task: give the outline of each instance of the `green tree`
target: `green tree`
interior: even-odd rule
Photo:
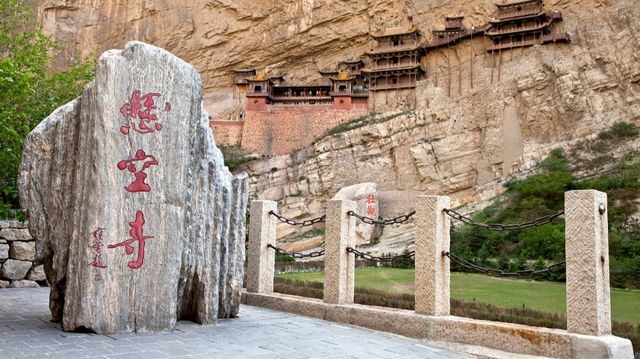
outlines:
[[[1,0],[0,5],[0,169],[0,217],[12,217],[19,206],[17,185],[16,181],[25,138],[28,133],[56,108],[78,96],[87,82],[92,78],[94,65],[92,61],[79,62],[66,71],[54,73],[51,67],[52,54],[56,52],[57,46],[53,40],[43,34],[40,28],[33,25],[34,10],[26,0]]]

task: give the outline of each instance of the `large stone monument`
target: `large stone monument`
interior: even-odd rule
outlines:
[[[178,319],[189,319],[199,323],[211,323],[220,317],[232,317],[237,314],[243,277],[245,218],[249,184],[245,173],[234,177],[224,166],[222,154],[216,147],[208,123],[208,115],[203,109],[200,77],[193,67],[164,50],[138,42],[129,42],[123,50],[106,51],[98,61],[95,78],[79,98],[58,109],[39,125],[27,138],[19,178],[22,208],[28,213],[30,231],[42,247],[47,278],[51,286],[50,307],[53,319],[62,321],[64,330],[88,330],[101,333],[171,330]]]

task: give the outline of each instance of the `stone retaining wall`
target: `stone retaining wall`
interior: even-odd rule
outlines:
[[[14,220],[0,220],[0,288],[15,288],[47,286],[46,278],[42,261],[42,256],[37,255],[36,242],[30,234],[26,223],[22,223]]]

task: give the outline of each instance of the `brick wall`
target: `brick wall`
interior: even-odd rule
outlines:
[[[241,143],[244,124],[244,121],[219,121],[213,120],[209,121],[209,125],[212,130],[214,137],[217,146],[227,146],[236,145]]]
[[[246,113],[244,126],[242,134],[242,148],[248,152],[266,155],[283,155],[307,147],[316,139],[324,134],[326,130],[357,117],[364,116],[368,112],[364,110],[338,111],[333,109],[333,105],[314,105],[302,106],[268,105],[265,111],[258,112],[250,111]]]

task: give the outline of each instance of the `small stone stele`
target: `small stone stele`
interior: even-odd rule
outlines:
[[[47,279],[51,286],[50,304],[53,320],[62,321],[63,330],[70,331],[80,329],[103,333],[171,330],[178,319],[189,319],[201,323],[213,323],[218,317],[234,317],[238,311],[244,271],[245,214],[248,196],[248,178],[245,173],[234,177],[226,167],[208,126],[208,115],[203,109],[200,77],[192,66],[162,49],[139,42],[129,42],[123,50],[106,51],[98,60],[95,78],[80,97],[55,111],[28,135],[19,176],[21,205],[29,217],[29,229],[40,245]]]
[[[366,182],[344,187],[337,192],[332,199],[337,200],[353,200],[356,204],[356,213],[362,216],[378,220],[379,214],[379,195],[376,183],[370,182]],[[361,221],[357,221],[356,228],[356,244],[366,244],[370,243],[373,236],[375,227]]]

